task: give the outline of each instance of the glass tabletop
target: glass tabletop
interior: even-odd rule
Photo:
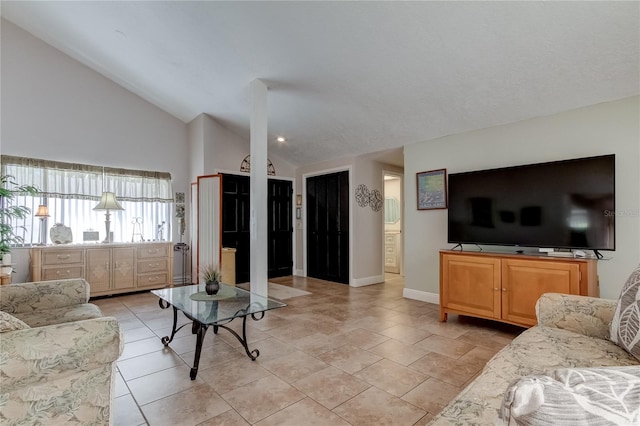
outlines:
[[[196,298],[201,297],[206,288],[204,284],[166,288],[152,291],[151,292],[179,310],[185,313],[194,319],[204,324],[213,324],[244,316],[287,306],[287,305],[276,300],[255,294],[237,287],[220,283],[220,289],[216,300],[193,300],[192,295]]]

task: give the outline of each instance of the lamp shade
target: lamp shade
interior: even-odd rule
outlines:
[[[95,206],[93,210],[124,210],[116,198],[115,194],[112,192],[103,192],[99,203]]]
[[[34,216],[37,217],[49,217],[48,207],[45,205],[40,205],[39,204],[38,209]]]

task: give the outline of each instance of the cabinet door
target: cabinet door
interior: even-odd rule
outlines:
[[[127,247],[125,248],[114,248],[112,253],[113,257],[113,289],[123,289],[132,288],[136,286],[135,273],[134,248]]]
[[[535,310],[535,305],[538,299],[543,293],[550,292],[572,294],[579,294],[580,288],[580,280],[579,265],[575,263],[528,260],[504,259],[502,263],[502,318],[507,321],[528,325],[535,325],[537,321]]]
[[[456,255],[443,255],[441,295],[441,302],[443,307],[463,313],[467,313],[487,318],[500,318],[501,311],[500,298],[500,259],[487,257]]]
[[[90,288],[92,293],[110,290],[111,251],[111,249],[107,248],[86,249],[86,280],[90,283]]]

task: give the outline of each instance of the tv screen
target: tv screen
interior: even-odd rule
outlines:
[[[615,250],[615,155],[600,156],[496,169],[450,174],[448,178],[448,239],[450,243],[466,243],[494,245],[602,250]]]

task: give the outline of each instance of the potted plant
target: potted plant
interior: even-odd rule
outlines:
[[[201,271],[201,276],[205,283],[205,290],[208,295],[216,295],[220,288],[219,283],[221,279],[221,273],[219,269],[215,265],[209,264],[203,267]]]
[[[13,220],[26,218],[32,211],[26,206],[15,205],[15,198],[19,195],[37,195],[38,189],[30,185],[20,185],[16,183],[13,176],[3,174],[0,178],[0,259],[3,266],[2,275],[6,275],[12,271],[11,266],[10,254],[11,246],[23,243],[23,239],[16,231],[22,227],[15,228],[11,225]],[[4,271],[6,267],[9,271]]]

